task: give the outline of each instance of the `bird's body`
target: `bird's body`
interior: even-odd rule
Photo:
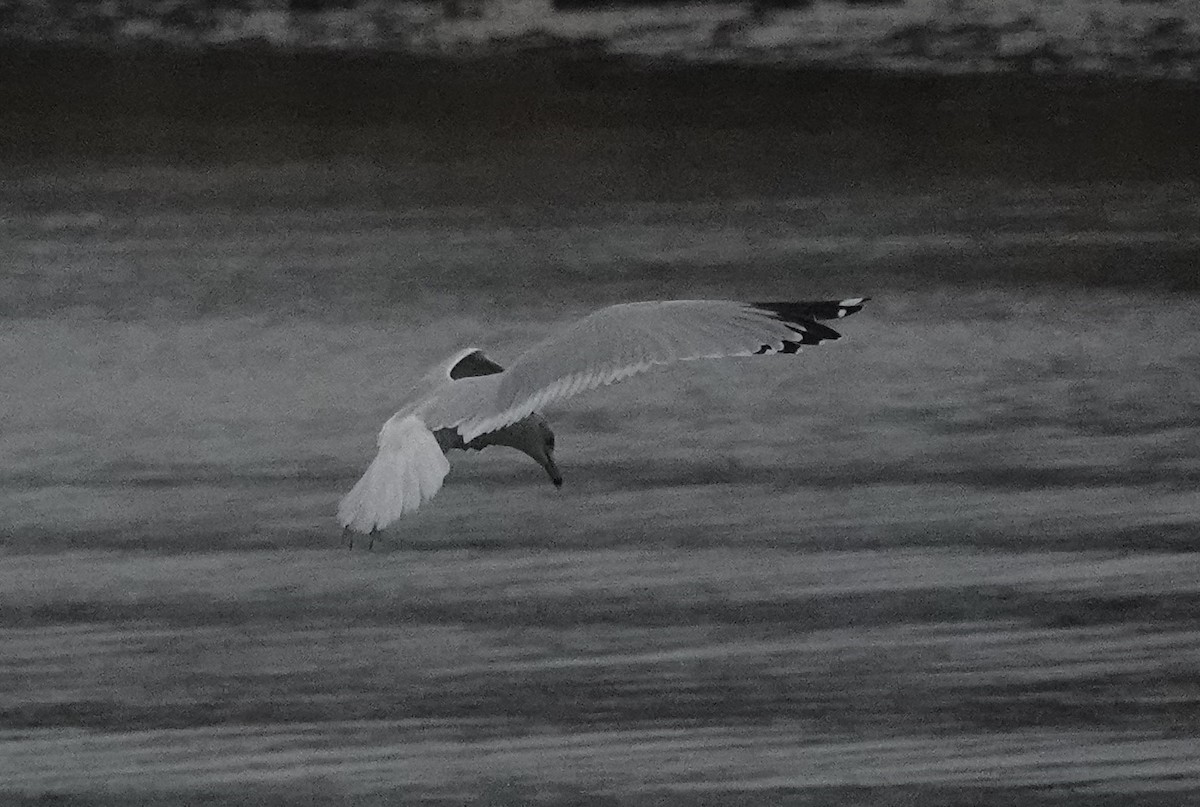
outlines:
[[[526,351],[506,370],[475,348],[463,349],[432,369],[405,396],[403,405],[384,425],[378,437],[379,454],[339,507],[339,521],[347,530],[373,533],[435,496],[450,468],[444,453],[452,449],[480,449],[490,445],[507,445],[527,453],[544,468],[557,486],[562,481],[553,457],[554,435],[537,409],[586,390],[609,384],[659,365],[704,358],[797,352],[802,347],[840,338],[840,334],[819,321],[841,318],[861,309],[865,297],[836,301],[755,303],[715,300],[679,300],[621,304],[604,308],[570,325]]]

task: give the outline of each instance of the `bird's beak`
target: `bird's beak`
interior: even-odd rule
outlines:
[[[543,465],[552,482],[556,488],[562,487],[563,482],[563,478],[552,456],[547,455],[545,463]]]

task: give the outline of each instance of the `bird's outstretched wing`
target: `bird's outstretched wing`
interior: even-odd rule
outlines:
[[[840,334],[820,321],[838,319],[859,311],[866,298],[853,298],[835,301],[783,302],[752,303],[715,300],[677,300],[620,304],[598,310],[526,351],[500,376],[495,396],[489,408],[456,424],[464,441],[512,423],[552,402],[644,372],[654,366],[689,360],[779,352],[794,353],[802,347],[840,338]]]
[[[422,420],[411,416],[390,419],[381,430],[378,440],[378,453],[362,477],[342,500],[338,509],[338,520],[343,527],[365,533],[381,529],[407,512],[413,511],[438,492],[450,467],[438,442]]]

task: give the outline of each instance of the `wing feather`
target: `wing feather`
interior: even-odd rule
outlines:
[[[660,365],[697,359],[752,355],[761,352],[795,352],[801,344],[813,344],[839,338],[839,334],[816,320],[836,319],[860,310],[865,297],[835,301],[750,303],[718,300],[678,300],[620,304],[598,310],[527,350],[501,375],[490,410],[464,418],[458,427],[465,441],[513,422],[547,405],[590,389],[609,384]]]
[[[408,416],[389,420],[380,432],[378,453],[363,475],[339,505],[338,518],[342,526],[364,533],[384,528],[405,513],[413,511],[436,494],[449,470],[449,465],[434,435],[418,417]]]

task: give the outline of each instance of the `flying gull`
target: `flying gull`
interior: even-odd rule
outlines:
[[[838,339],[841,335],[820,321],[842,318],[860,310],[867,297],[834,301],[778,302],[751,303],[721,300],[678,300],[625,303],[602,308],[571,324],[521,354],[507,370],[475,348],[464,348],[428,372],[408,393],[401,408],[383,425],[378,437],[378,453],[358,482],[339,504],[338,517],[347,534],[377,532],[435,496],[450,468],[445,455],[450,449],[477,450],[492,445],[510,446],[528,455],[544,469],[557,488],[563,479],[554,459],[555,437],[538,409],[578,394],[672,362],[774,353],[796,354],[801,347]]]

